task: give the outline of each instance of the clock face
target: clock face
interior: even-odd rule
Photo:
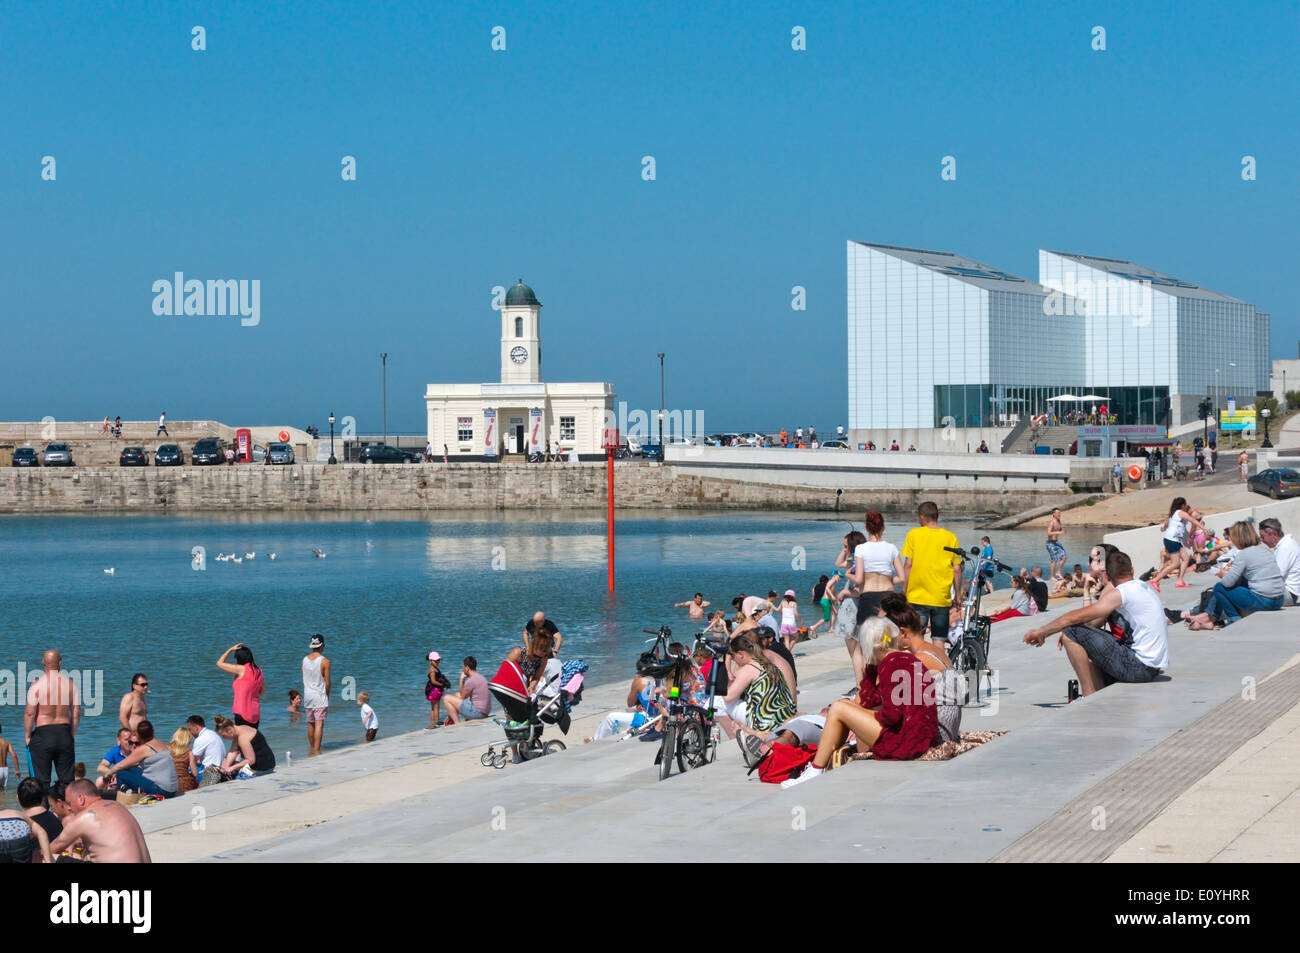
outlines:
[[[510,355],[512,361],[517,364],[522,364],[528,359],[528,351],[522,346],[517,346],[511,350]]]

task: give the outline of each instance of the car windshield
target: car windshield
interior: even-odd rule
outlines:
[[[270,448],[272,452],[285,452],[290,450],[289,445],[285,444],[272,444]]]
[[[62,443],[54,443],[49,446],[47,450],[54,452],[63,452],[67,450],[67,445]]]

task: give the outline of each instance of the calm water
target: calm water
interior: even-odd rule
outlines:
[[[77,755],[91,770],[114,741],[117,705],[137,669],[150,677],[149,713],[160,734],[173,732],[189,714],[230,714],[231,677],[214,668],[217,657],[237,640],[249,643],[267,678],[262,727],[276,752],[305,756],[305,728],[288,722],[287,689],[301,686],[300,664],[311,632],[324,634],[336,690],[325,734],[326,747],[357,742],[362,734],[356,704],[337,697],[341,687],[370,691],[383,736],[422,727],[429,716],[423,693],[427,652],[437,648],[454,683],[461,658],[472,653],[490,678],[535,608],[544,608],[565,636],[564,655],[586,659],[592,685],[624,679],[643,641],[641,629],[667,622],[683,635],[691,631],[684,611],[670,608],[699,590],[721,607],[737,592],[795,589],[804,601],[817,576],[831,567],[849,523],[828,518],[765,514],[655,515],[619,521],[617,593],[606,593],[604,518],[586,513],[530,513],[485,517],[296,518],[277,515],[221,518],[149,517],[45,517],[0,519],[0,674],[0,725],[15,747],[22,744],[22,695],[11,695],[20,661],[38,670],[43,649],[59,647],[68,669],[102,671],[103,711],[82,721]],[[999,558],[1018,566],[1045,561],[1042,530],[993,533]],[[1070,564],[1081,560],[1097,532],[1067,540]],[[886,536],[900,546],[911,520],[889,520]],[[982,534],[969,524],[949,523],[967,548]],[[215,561],[217,553],[257,553],[240,565]],[[206,547],[206,570],[191,569],[193,546]],[[807,570],[791,568],[802,547]]]

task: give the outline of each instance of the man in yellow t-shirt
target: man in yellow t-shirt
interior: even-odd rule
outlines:
[[[947,640],[949,624],[949,610],[957,590],[954,566],[960,562],[955,554],[947,551],[944,547],[961,548],[955,534],[938,526],[939,510],[935,502],[925,501],[918,507],[918,520],[921,525],[908,532],[902,549],[904,592],[908,601],[921,617],[923,625],[928,623],[932,640]]]

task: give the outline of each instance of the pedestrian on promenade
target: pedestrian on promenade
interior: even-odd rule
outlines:
[[[61,670],[62,660],[59,651],[51,649],[43,654],[43,674],[28,689],[24,718],[25,742],[32,762],[33,776],[48,786],[51,780],[51,766],[56,770],[60,783],[72,782],[75,757],[75,736],[81,719],[81,707],[77,688]]]
[[[1066,551],[1059,541],[1067,532],[1062,523],[1060,508],[1053,508],[1048,525],[1046,547],[1049,558],[1050,579],[1057,580],[1062,577],[1064,564],[1067,557]]]
[[[454,724],[487,717],[491,707],[491,696],[487,680],[477,670],[477,660],[472,656],[467,656],[463,661],[460,680],[457,692],[446,696],[445,700],[450,721]]]
[[[53,854],[62,853],[80,840],[85,848],[84,859],[94,863],[150,863],[151,859],[143,832],[130,810],[114,801],[104,801],[91,781],[81,779],[67,785],[65,796],[69,812],[63,819],[63,831],[49,847]],[[51,791],[52,803],[55,792]]]
[[[449,463],[449,452],[447,444],[444,443],[443,448],[443,460],[445,466]]]
[[[373,708],[369,705],[370,697],[369,693],[364,691],[359,693],[356,700],[360,710],[360,716],[366,742],[370,743],[375,739],[379,725],[379,721]]]
[[[311,636],[309,654],[303,658],[301,666],[304,687],[303,696],[303,706],[306,711],[306,723],[309,746],[309,757],[320,754],[324,723],[328,713],[331,682],[330,675],[330,661],[322,653],[324,641],[320,633]]]
[[[234,716],[234,724],[238,726],[249,726],[255,729],[260,725],[260,700],[266,690],[262,670],[255,664],[252,650],[240,642],[225,651],[216,663],[218,668],[236,676],[232,686],[234,694],[232,709]],[[225,661],[233,652],[235,657],[233,663]]]
[[[119,707],[119,719],[121,727],[129,731],[134,731],[138,722],[147,718],[147,702],[145,697],[148,692],[149,681],[146,675],[137,672],[133,675],[131,690],[122,697]]]
[[[430,723],[425,730],[431,730],[441,727],[441,700],[446,689],[450,687],[450,683],[440,671],[441,654],[436,651],[432,651],[427,655],[428,665],[427,678],[425,690],[426,699],[431,703]]]
[[[919,526],[908,532],[901,553],[905,596],[921,618],[922,627],[929,627],[930,639],[937,642],[946,641],[949,627],[949,609],[957,590],[954,569],[958,556],[947,550],[960,548],[959,541],[953,533],[939,526],[939,509],[933,501],[925,501],[918,508]]]
[[[1243,449],[1238,457],[1238,462],[1240,482],[1246,482],[1248,475],[1248,462],[1249,460],[1247,452]]]
[[[1111,472],[1111,478],[1113,491],[1118,494],[1122,494],[1124,490],[1124,474],[1122,464],[1117,461],[1113,466]]]
[[[16,751],[8,740],[3,737],[3,726],[0,724],[0,790],[6,789],[8,780],[8,762],[11,757],[14,763],[16,781],[22,779],[21,766]]]
[[[156,436],[161,435],[165,435],[170,436],[166,427],[166,413],[164,411],[159,418]]]

